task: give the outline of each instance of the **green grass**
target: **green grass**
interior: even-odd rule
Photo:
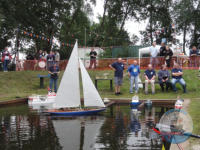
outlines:
[[[16,99],[17,98],[23,98],[33,94],[47,94],[47,88],[43,89],[39,89],[39,79],[37,76],[38,74],[47,75],[47,72],[43,71],[22,71],[20,72],[0,72],[0,86],[1,84],[0,93],[0,101]],[[200,122],[199,124],[200,112],[199,110],[200,106],[200,79],[196,76],[200,73],[196,70],[184,70],[184,78],[187,84],[188,93],[184,94],[183,95],[182,88],[179,84],[178,86],[178,94],[171,91],[167,93],[162,93],[158,84],[156,84],[156,94],[154,95],[148,94],[150,95],[145,95],[143,90],[141,88],[139,94],[140,99],[175,99],[179,96],[185,99],[190,99],[191,101],[189,109],[189,113],[192,117],[194,124],[194,134],[200,134]],[[109,86],[109,81],[98,81],[98,89],[100,94],[103,98],[107,97],[108,98],[130,98],[134,95],[129,93],[129,80],[126,72],[125,74],[124,82],[121,90],[123,94],[119,96],[114,96],[114,91],[110,91]],[[107,77],[113,77],[113,71],[89,71],[91,78],[93,79],[96,77],[103,77],[107,74]],[[49,79],[45,79],[45,87],[48,87]],[[143,74],[143,70],[140,77],[144,80]],[[60,77],[61,78],[63,72],[61,72]]]

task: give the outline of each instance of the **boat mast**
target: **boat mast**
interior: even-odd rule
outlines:
[[[80,99],[80,104],[79,109],[82,109],[81,104],[81,97]],[[77,57],[79,64],[80,67],[79,57],[80,56]],[[77,43],[78,43],[78,39],[75,39]],[[79,87],[80,85],[80,80],[79,81]],[[78,76],[80,78],[79,73]],[[78,52],[78,47],[77,50]],[[80,94],[80,89],[79,92]]]

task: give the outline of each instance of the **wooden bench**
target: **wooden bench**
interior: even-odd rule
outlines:
[[[39,73],[37,77],[40,78],[40,88],[44,88],[44,78],[49,78],[50,76],[50,74],[46,75],[41,75]]]
[[[113,79],[111,78],[95,78],[95,86],[97,90],[98,88],[98,81],[101,80],[109,80],[110,82],[110,89],[112,92],[113,88]]]

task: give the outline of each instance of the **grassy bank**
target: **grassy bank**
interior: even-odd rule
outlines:
[[[24,71],[20,72],[0,72],[0,86],[1,84],[0,93],[0,101],[26,97],[33,94],[46,94],[47,92],[47,88],[43,89],[39,89],[39,78],[36,76],[39,74],[46,75],[47,73],[48,72],[40,71]],[[189,112],[193,119],[194,123],[194,133],[199,134],[200,134],[200,130],[199,119],[200,113],[199,109],[200,105],[200,79],[196,76],[200,73],[199,72],[195,70],[185,70],[184,73],[184,79],[186,80],[188,92],[189,93],[183,94],[182,89],[180,85],[178,85],[178,93],[175,93],[171,91],[167,93],[166,92],[162,93],[158,84],[156,86],[156,94],[154,95],[148,94],[150,95],[144,95],[144,91],[141,89],[139,93],[139,97],[142,99],[175,99],[178,95],[182,98],[186,98],[191,100],[191,103],[189,108]],[[99,81],[98,84],[98,89],[102,97],[115,98],[130,98],[134,95],[133,94],[129,94],[129,80],[126,72],[125,74],[124,83],[122,87],[122,92],[123,94],[119,96],[115,96],[113,91],[110,91],[109,86],[109,82],[107,81]],[[96,77],[103,77],[105,76],[109,77],[113,77],[113,72],[111,71],[90,71],[90,74],[93,80]],[[45,79],[45,87],[48,87],[49,81],[48,79]],[[143,73],[141,73],[141,77],[143,80]],[[60,77],[62,76],[62,72],[61,71]]]

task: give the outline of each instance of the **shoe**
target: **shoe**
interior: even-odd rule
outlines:
[[[138,91],[135,91],[135,94],[138,94]]]
[[[133,92],[130,92],[130,94],[133,94]]]
[[[145,92],[145,95],[148,95],[148,92]]]
[[[120,94],[116,93],[114,94],[117,96]]]
[[[156,94],[154,93],[156,92],[152,92],[152,95]]]
[[[123,93],[119,92],[118,92],[119,95]]]

